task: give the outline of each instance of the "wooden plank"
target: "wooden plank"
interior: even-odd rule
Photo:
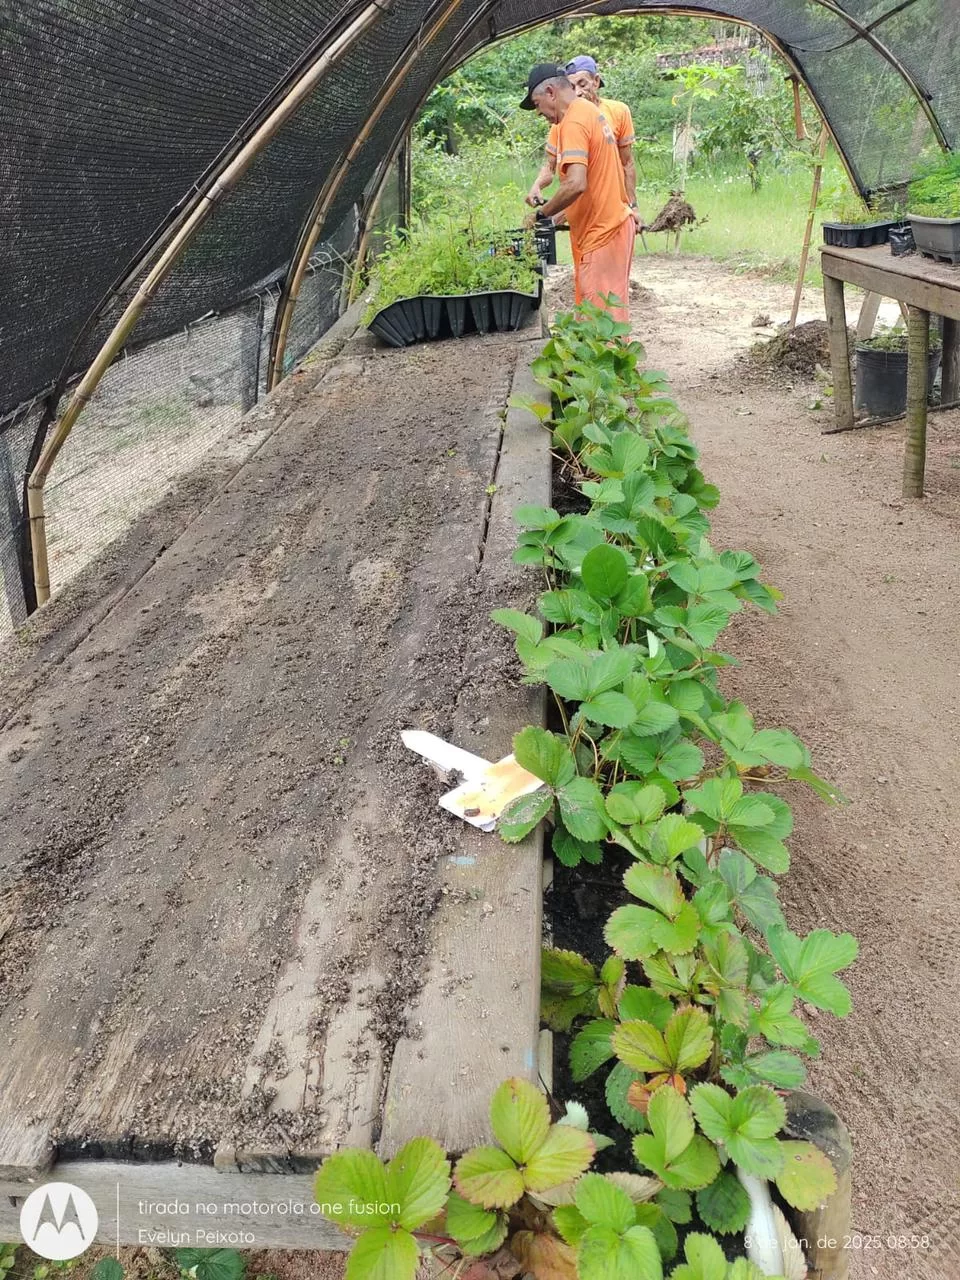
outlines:
[[[310,1174],[223,1173],[205,1165],[170,1162],[144,1164],[112,1161],[61,1161],[52,1168],[50,1179],[72,1183],[89,1193],[98,1210],[100,1222],[96,1239],[100,1245],[201,1247],[282,1248],[346,1251],[353,1242],[319,1214],[314,1202]],[[19,1240],[19,1210],[32,1185],[0,1174],[0,1239]]]
[[[843,282],[824,273],[823,284],[834,391],[834,400],[837,428],[843,430],[852,426],[854,418],[853,398]]]
[[[857,323],[856,334],[858,340],[864,341],[872,337],[882,299],[879,293],[869,292],[864,295]]]
[[[538,1079],[539,980],[542,898],[542,829],[518,845],[507,846],[495,835],[468,829],[460,855],[444,860],[443,903],[434,920],[432,956],[427,982],[411,1018],[412,1032],[397,1043],[388,1084],[380,1151],[389,1157],[408,1139],[424,1133],[445,1134],[447,1149],[455,1152],[489,1139],[488,1109],[491,1092],[508,1076]],[[479,628],[491,608],[523,605],[535,589],[530,574],[509,562],[517,534],[512,512],[522,503],[550,504],[550,438],[531,413],[510,407],[507,414],[486,541],[477,612]],[[454,721],[453,742],[492,760],[509,753],[513,734],[525,724],[545,721],[542,691],[486,678],[464,698]],[[546,394],[533,383],[526,363],[537,349],[523,353],[513,385],[513,395]],[[503,638],[492,634],[490,657],[503,653]]]
[[[883,295],[946,317],[960,320],[960,272],[953,268],[913,257],[894,258],[886,247],[858,250],[846,250],[830,247],[821,251],[821,265],[824,276],[854,284],[869,292],[877,292]]]
[[[837,1187],[833,1194],[813,1211],[791,1211],[799,1238],[803,1240],[810,1265],[809,1280],[848,1280],[852,1250],[849,1246],[851,1230],[851,1187],[852,1147],[848,1131],[830,1107],[814,1096],[803,1091],[790,1091],[785,1098],[787,1113],[786,1132],[791,1138],[814,1143],[830,1160],[837,1177]]]
[[[919,498],[923,496],[926,450],[929,339],[930,314],[922,308],[910,306],[908,317],[907,425],[903,470],[903,497],[908,498]]]
[[[941,403],[946,405],[955,402],[960,396],[960,321],[944,316],[942,337],[943,345],[941,382]]]
[[[375,1140],[385,1063],[425,966],[423,951],[442,857],[461,855],[460,831],[438,808],[398,736],[415,711],[443,734],[472,665],[473,622],[488,613],[478,589],[477,556],[512,357],[528,344],[514,335],[343,360],[117,604],[38,679],[4,730],[0,806],[16,816],[0,848],[0,917],[13,921],[0,941],[0,1129],[39,1116],[62,1153],[164,1161],[174,1154],[235,1169],[300,1167],[339,1144]],[[515,926],[537,928],[533,912],[517,913],[524,860],[503,874],[502,924],[482,933],[487,947]],[[34,1173],[43,1154],[19,1141],[8,1168]],[[522,1007],[535,1009],[537,976],[531,968]],[[460,1117],[451,1115],[451,1134],[431,1123],[431,1133],[452,1146]],[[491,697],[503,690],[502,663],[490,676]]]

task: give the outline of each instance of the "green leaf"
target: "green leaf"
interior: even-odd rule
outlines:
[[[439,1214],[445,1202],[450,1185],[450,1164],[438,1143],[428,1137],[419,1137],[408,1142],[400,1149],[387,1166],[388,1202],[400,1205],[400,1212],[395,1220],[405,1229],[412,1231]]]
[[[588,687],[589,696],[593,697],[624,684],[633,670],[635,663],[634,655],[626,649],[614,648],[593,658],[587,669]]]
[[[633,703],[624,695],[615,691],[606,691],[582,703],[580,709],[585,718],[595,723],[614,728],[625,729],[633,723],[637,716]]]
[[[538,608],[546,619],[559,625],[569,626],[581,621],[599,624],[602,612],[601,607],[586,591],[565,589],[543,593],[538,600]]]
[[[644,1131],[647,1127],[644,1114],[628,1102],[627,1097],[631,1085],[637,1081],[643,1081],[645,1076],[619,1061],[609,1073],[605,1085],[605,1097],[611,1114],[628,1132],[635,1133]]]
[[[467,1151],[457,1162],[454,1172],[454,1181],[459,1194],[472,1203],[488,1208],[508,1208],[519,1200],[524,1190],[524,1179],[507,1152],[491,1146],[480,1146]]]
[[[795,998],[793,988],[779,983],[762,993],[759,1006],[751,1015],[750,1033],[762,1035],[771,1043],[796,1048],[807,1049],[811,1038],[803,1022],[792,1012]]]
[[[501,839],[507,843],[517,843],[524,839],[551,812],[554,802],[553,794],[544,787],[517,798],[505,806],[497,822],[497,829]]]
[[[514,632],[518,636],[530,643],[538,644],[543,637],[543,627],[538,619],[514,609],[499,609],[493,611],[490,616],[492,620]]]
[[[122,1265],[114,1258],[108,1256],[100,1259],[93,1268],[90,1274],[90,1280],[123,1280],[124,1273]],[[243,1271],[238,1274],[242,1275]]]
[[[848,990],[834,975],[835,971],[846,967],[854,961],[858,953],[858,944],[851,934],[835,935],[827,930],[814,930],[802,940],[783,926],[777,925],[768,930],[767,941],[774,959],[798,996],[803,1000],[840,1017],[850,1012],[851,1002]]]
[[[626,960],[646,959],[654,955],[660,948],[654,937],[654,929],[663,921],[663,917],[650,909],[629,904],[616,909],[609,918],[604,929],[604,938],[608,945]]]
[[[737,844],[746,853],[757,863],[765,869],[775,874],[782,874],[789,870],[790,862],[789,852],[784,844],[766,830],[747,828],[732,824],[729,829],[729,835]]]
[[[577,1182],[574,1192],[574,1202],[582,1215],[592,1225],[604,1225],[621,1234],[635,1223],[635,1209],[630,1197],[620,1188],[600,1174],[587,1173]]]
[[[674,920],[668,920],[661,917],[652,930],[652,935],[658,947],[671,954],[685,954],[691,952],[695,946],[699,937],[701,928],[700,918],[693,904],[688,902],[680,910]]]
[[[553,1211],[552,1217],[555,1226],[562,1239],[571,1246],[576,1247],[588,1228],[589,1224],[574,1204],[557,1206]]]
[[[550,1129],[542,1145],[526,1165],[523,1180],[527,1188],[535,1193],[545,1191],[576,1179],[587,1169],[595,1153],[595,1146],[590,1135],[567,1125],[554,1124]]]
[[[670,1018],[664,1033],[664,1040],[668,1051],[671,1071],[686,1074],[702,1064],[709,1058],[713,1045],[713,1034],[709,1018],[703,1010],[695,1007],[688,1007],[679,1010]]]
[[[807,762],[807,752],[803,745],[795,735],[786,730],[767,729],[756,732],[749,741],[749,749],[761,755],[769,762],[789,769],[802,767]]]
[[[682,741],[673,744],[661,753],[658,761],[659,769],[665,776],[673,781],[683,781],[697,776],[704,768],[704,753],[692,743]]]
[[[683,891],[678,878],[669,868],[643,863],[636,863],[627,870],[624,876],[624,885],[633,896],[647,903],[672,919],[678,915],[685,902]]]
[[[650,1102],[647,1117],[652,1133],[635,1135],[633,1142],[634,1155],[643,1166],[652,1169],[667,1187],[682,1190],[697,1190],[714,1181],[720,1168],[718,1155],[714,1146],[695,1132],[689,1105],[668,1085],[655,1090]]]
[[[557,696],[569,702],[578,702],[590,696],[590,688],[587,676],[587,666],[585,662],[569,658],[560,658],[548,664],[543,673],[545,681]]]
[[[666,804],[666,797],[664,791],[656,785],[645,785],[639,782],[630,781],[616,784],[608,793],[606,799],[607,812],[614,821],[623,825],[646,824],[659,818]]]
[[[628,561],[622,552],[605,543],[596,546],[590,550],[584,558],[581,565],[581,577],[584,587],[594,598],[602,600],[612,600],[626,585],[629,573]]]
[[[658,994],[648,987],[629,985],[622,992],[619,1002],[618,1011],[622,1020],[641,1020],[651,1023],[660,1031],[664,1031],[673,1011],[673,1006],[670,1000]]]
[[[718,861],[718,871],[728,889],[731,901],[742,913],[751,925],[765,935],[767,929],[776,924],[783,924],[784,920],[776,895],[776,887],[768,878],[758,875],[755,867],[749,859],[736,850],[723,848]]]
[[[664,1188],[656,1194],[656,1201],[670,1220],[679,1225],[689,1224],[692,1220],[692,1200],[690,1192],[669,1188]]]
[[[315,1178],[314,1194],[324,1217],[339,1224],[356,1227],[370,1227],[371,1215],[362,1210],[367,1203],[385,1204],[390,1202],[386,1167],[371,1150],[352,1149],[336,1153],[325,1159]],[[352,1206],[360,1206],[359,1211]]]
[[[419,1265],[420,1253],[415,1237],[405,1230],[394,1230],[387,1224],[378,1224],[363,1232],[356,1241],[349,1256],[345,1272],[346,1280],[414,1280]]]
[[[246,1258],[235,1249],[187,1249],[174,1251],[178,1264],[182,1269],[192,1271],[198,1280],[239,1280],[246,1272]]]
[[[567,739],[533,726],[528,726],[515,735],[513,741],[513,752],[518,764],[555,790],[571,781],[576,776],[576,768],[572,753]]]
[[[747,1055],[739,1065],[732,1064],[722,1069],[721,1074],[728,1083],[740,1088],[758,1082],[771,1084],[778,1089],[795,1089],[801,1087],[806,1079],[807,1071],[802,1061],[792,1054],[781,1050]]]
[[[836,1191],[837,1183],[835,1171],[828,1157],[811,1143],[798,1141],[782,1141],[780,1145],[783,1156],[783,1166],[776,1178],[777,1186],[786,1201],[794,1207],[804,1211],[812,1211],[825,1202]]]
[[[652,858],[657,862],[663,864],[670,862],[687,850],[698,847],[704,837],[704,831],[696,824],[688,821],[678,814],[667,814],[656,825],[651,835],[649,849]]]
[[[549,1105],[543,1093],[530,1081],[514,1077],[501,1084],[494,1093],[490,1106],[490,1122],[494,1136],[515,1163],[524,1166],[544,1142],[550,1127]]]
[[[636,717],[631,727],[632,733],[638,737],[650,736],[664,733],[678,723],[679,717],[678,712],[667,703],[657,698],[650,698],[643,707],[637,710]]]
[[[776,1176],[782,1166],[783,1160],[780,1144],[775,1137],[785,1122],[785,1108],[781,1099],[767,1086],[755,1085],[742,1090],[733,1098],[720,1086],[702,1083],[693,1090],[690,1100],[700,1128],[714,1143],[722,1143],[735,1163],[749,1173],[768,1178]]]
[[[446,1231],[459,1242],[468,1242],[484,1236],[497,1226],[500,1217],[496,1212],[484,1209],[465,1200],[456,1192],[452,1190],[447,1201],[446,1218]]]
[[[582,841],[573,836],[562,826],[557,826],[554,831],[552,839],[552,853],[564,865],[572,868],[578,866],[581,860],[598,866],[602,860],[602,847],[598,841]]]
[[[757,796],[752,794],[745,794],[732,806],[728,820],[730,825],[745,828],[762,828],[767,827],[774,821],[774,814],[771,808],[761,799]]]
[[[664,1037],[651,1023],[635,1020],[630,1020],[622,1023],[614,1029],[612,1036],[613,1049],[617,1057],[633,1070],[649,1073],[659,1073],[669,1070],[669,1054]]]
[[[596,1019],[585,1024],[576,1035],[570,1045],[570,1062],[573,1079],[579,1084],[615,1055],[611,1038],[616,1024],[610,1019]]]
[[[696,1198],[698,1214],[705,1225],[718,1234],[730,1234],[742,1231],[746,1225],[750,1215],[751,1207],[749,1196],[737,1178],[730,1172],[723,1169],[713,1183],[697,1192]]]
[[[549,530],[560,522],[560,515],[553,508],[546,508],[531,504],[525,504],[517,507],[514,512],[514,521],[525,528]]]
[[[684,1254],[687,1261],[675,1268],[671,1274],[670,1280],[727,1280],[727,1260],[720,1245],[711,1237],[701,1233],[692,1233],[684,1240]]]
[[[603,796],[595,782],[579,776],[559,790],[557,796],[561,817],[567,830],[578,839],[588,842],[603,840],[607,833]]]
[[[663,1274],[660,1252],[652,1232],[644,1226],[632,1226],[623,1236],[605,1226],[591,1226],[584,1234],[579,1244],[577,1258],[577,1274],[580,1280],[662,1280]]]

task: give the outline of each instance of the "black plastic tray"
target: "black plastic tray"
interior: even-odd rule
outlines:
[[[831,247],[862,248],[886,244],[891,227],[898,225],[892,218],[866,223],[847,224],[836,222],[823,222],[824,243]]]
[[[449,296],[423,296],[395,301],[377,313],[368,324],[369,330],[390,345],[399,347],[430,339],[462,336],[467,333],[507,332],[521,329],[540,305],[542,296],[542,281],[534,293],[528,294],[513,290],[508,290]]]

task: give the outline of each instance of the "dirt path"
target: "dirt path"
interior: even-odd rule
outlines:
[[[789,308],[791,290],[727,272],[703,259],[640,257],[634,275],[643,290],[633,307],[634,326],[652,364],[668,371],[704,455],[704,470],[724,495],[714,518],[714,541],[753,551],[786,597],[778,620],[750,612],[737,621],[727,647],[744,661],[728,687],[748,702],[760,723],[789,725],[810,745],[818,768],[840,785],[851,804],[833,811],[802,790],[795,797],[794,863],[781,891],[793,927],[850,930],[860,940],[861,956],[850,977],[855,1009],[845,1021],[815,1016],[825,1051],[810,1080],[850,1126],[855,1148],[853,1277],[904,1280],[953,1280],[960,1272],[960,1213],[957,1175],[960,1146],[960,1039],[957,1016],[960,981],[960,787],[960,557],[960,413],[931,418],[926,498],[920,503],[900,500],[902,426],[829,437],[819,434],[828,412],[808,409],[818,388],[786,378],[781,385],[746,380],[734,357],[759,336],[751,323],[759,312],[783,319]],[[817,294],[804,300],[805,315],[817,315]],[[927,1237],[927,1247],[902,1238]]]

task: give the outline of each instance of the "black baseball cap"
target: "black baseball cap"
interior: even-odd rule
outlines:
[[[532,98],[532,93],[543,82],[557,77],[566,78],[566,72],[564,67],[555,63],[542,63],[533,67],[528,75],[527,88],[527,95],[520,105],[520,109],[532,110],[536,108]]]

